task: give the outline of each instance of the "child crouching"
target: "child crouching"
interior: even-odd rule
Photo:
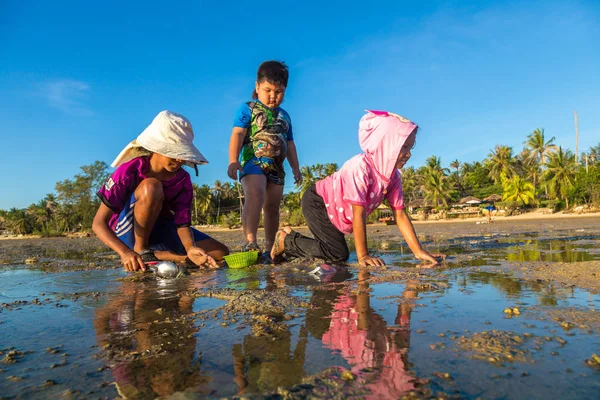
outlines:
[[[216,262],[229,252],[226,246],[205,234],[191,227],[191,209],[193,190],[190,175],[181,167],[185,164],[195,167],[208,162],[193,144],[194,135],[191,124],[184,116],[163,110],[143,132],[120,153],[111,166],[118,168],[97,193],[102,201],[93,222],[93,229],[102,242],[119,254],[126,271],[146,270],[146,264],[164,260],[179,262],[189,261],[199,266],[219,267]]]
[[[302,210],[313,238],[306,237],[288,228],[278,231],[271,255],[273,259],[284,252],[288,255],[299,257],[315,257],[334,262],[346,261],[349,257],[349,250],[345,240],[345,234],[354,234],[357,257],[360,265],[384,265],[383,260],[369,254],[367,246],[366,219],[386,198],[393,211],[397,226],[416,258],[432,264],[437,264],[436,258],[444,255],[432,255],[423,249],[416,235],[412,224],[404,209],[404,204],[400,170],[412,155],[410,151],[414,145],[418,128],[414,123],[398,115],[382,111],[369,111],[361,120],[359,127],[359,143],[364,152],[348,160],[339,171],[315,184],[306,191],[302,199]]]

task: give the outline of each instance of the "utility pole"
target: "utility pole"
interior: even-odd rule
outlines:
[[[576,163],[578,163],[578,155],[579,157],[578,150],[578,119],[577,112],[575,109],[574,112],[575,127],[576,135],[576,146],[575,153]]]

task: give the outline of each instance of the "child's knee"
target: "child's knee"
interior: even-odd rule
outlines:
[[[164,199],[164,195],[163,186],[162,182],[157,179],[153,178],[149,178],[142,180],[135,191],[135,195],[136,201],[147,201],[153,203],[162,203]]]
[[[247,188],[244,190],[244,194],[245,200],[247,203],[249,201],[253,203],[260,203],[264,202],[265,194],[265,190],[259,187],[250,187],[252,188]]]

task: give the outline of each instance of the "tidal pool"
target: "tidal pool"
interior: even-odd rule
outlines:
[[[308,273],[319,263],[298,261],[275,266],[257,266],[243,270],[200,271],[176,280],[159,280],[150,275],[131,275],[114,268],[64,270],[55,268],[62,253],[47,250],[49,270],[42,263],[27,265],[11,262],[0,267],[0,398],[142,398],[261,397],[270,395],[292,398],[312,397],[381,398],[595,398],[600,388],[600,367],[585,362],[595,353],[600,355],[600,296],[574,287],[514,277],[509,267],[501,271],[487,267],[508,261],[555,261],[570,262],[599,260],[600,236],[568,234],[543,239],[534,235],[492,235],[439,241],[426,239],[430,248],[451,255],[443,268],[421,269],[403,247],[374,242],[388,265],[384,268],[337,267],[338,273],[321,276]],[[72,262],[75,253],[63,256]],[[86,264],[90,257],[80,250]]]

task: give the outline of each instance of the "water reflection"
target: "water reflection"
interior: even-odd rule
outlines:
[[[360,270],[358,276],[358,294],[351,294],[346,290],[340,293],[336,292],[329,319],[329,325],[320,337],[324,346],[337,351],[351,364],[353,373],[370,372],[367,376],[367,386],[372,393],[370,398],[396,398],[406,392],[415,388],[415,379],[408,369],[408,350],[410,346],[410,319],[413,303],[410,299],[417,298],[416,282],[407,282],[403,296],[403,300],[397,307],[395,326],[388,326],[384,318],[372,309],[369,279],[371,274],[365,270]],[[307,323],[310,323],[311,314],[307,312]]]
[[[478,271],[463,275],[458,282],[461,287],[467,288],[469,283],[474,283],[490,285],[498,289],[511,298],[521,298],[527,292],[535,293],[538,297],[539,304],[553,306],[558,304],[558,299],[566,299],[574,296],[574,287],[558,287],[550,285],[546,282],[542,281],[525,281],[518,279],[506,274]]]
[[[307,339],[307,330],[303,325],[300,330],[299,339],[295,347],[292,346],[292,334],[287,330],[278,334],[276,341],[271,337],[257,337],[251,334],[245,336],[242,343],[234,344],[232,351],[235,376],[234,380],[239,389],[238,394],[268,392],[274,391],[280,386],[291,386],[297,383],[299,379],[305,375],[304,368]]]
[[[585,246],[566,240],[556,241],[558,240],[548,240],[544,241],[534,240],[526,240],[518,245],[510,248],[507,254],[507,260],[513,262],[541,261],[552,262],[573,262],[590,261],[598,258],[597,256],[588,252],[590,245]]]
[[[193,282],[189,280],[179,280],[177,288],[168,288],[169,282],[158,280],[150,283],[124,282],[120,288],[120,295],[115,296],[105,307],[97,309],[93,323],[95,328],[98,344],[106,349],[109,362],[113,364],[112,372],[117,390],[122,397],[130,399],[167,396],[179,391],[208,394],[208,384],[211,380],[201,369],[201,357],[195,353],[197,328],[192,319],[186,317],[192,313],[193,298],[186,296],[184,290],[193,288]],[[180,287],[184,281],[186,287]]]

